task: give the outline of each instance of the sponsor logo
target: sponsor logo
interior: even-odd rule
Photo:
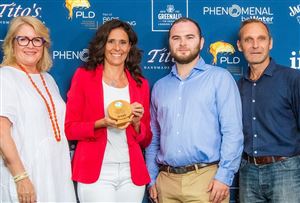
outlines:
[[[68,18],[71,19],[73,18],[73,9],[76,8],[81,9],[85,9],[90,8],[90,4],[88,0],[65,0],[65,6],[68,10],[69,11],[69,15]],[[79,16],[84,14],[78,14]],[[88,14],[92,16],[94,14]],[[76,17],[78,17],[77,15],[76,13]]]
[[[235,51],[234,47],[230,44],[226,42],[220,41],[216,41],[218,42],[215,42],[210,45],[209,52],[212,54],[213,58],[213,64],[217,64],[217,55],[220,54],[224,54],[222,53],[228,54],[226,53],[233,54]],[[224,60],[224,58],[222,58],[221,62],[225,61]]]
[[[290,13],[288,14],[292,17],[295,17],[300,25],[300,4],[296,5],[298,6],[289,6]]]
[[[231,5],[233,6],[227,7],[221,7],[223,6],[215,7],[203,7],[203,12],[202,10],[203,15],[210,15],[221,16],[226,15],[230,16],[234,18],[240,17],[242,22],[243,21],[249,19],[257,19],[262,21],[266,23],[267,24],[272,24],[273,22],[273,14],[271,8],[272,7],[243,7],[236,4]]]
[[[80,60],[84,62],[87,62],[88,56],[89,56],[88,51],[88,49],[84,49],[80,51],[63,50],[65,51],[59,50],[61,51],[57,50],[53,51],[52,55],[53,59],[58,60],[73,60],[75,59]]]
[[[300,70],[300,51],[299,49],[298,54],[296,51],[292,51],[291,54],[292,57],[289,58],[291,63],[290,67],[294,69],[296,69]]]
[[[65,6],[68,11],[68,19],[71,20],[76,19],[76,21],[75,22],[80,24],[85,28],[94,30],[98,28],[98,24],[99,24],[97,20],[95,20],[96,16],[96,13],[90,9],[91,7],[89,0],[65,0]]]
[[[41,13],[42,9],[37,3],[33,3],[32,5],[27,7],[23,7],[22,5],[17,4],[14,2],[10,3],[6,3],[0,4],[0,18],[4,19],[7,18],[7,20],[0,20],[0,24],[9,24],[10,18],[13,18],[19,16],[26,16],[41,17]]]
[[[210,45],[209,51],[211,55],[212,53],[213,59],[213,60],[212,64],[214,65],[218,64],[225,68],[234,76],[239,77],[243,74],[243,70],[241,66],[239,65],[240,61],[241,61],[239,57],[232,55],[235,53],[235,49],[232,44],[222,41],[217,41],[211,44]],[[219,55],[219,59],[218,57]]]
[[[170,53],[168,49],[166,48],[163,48],[159,49],[153,49],[148,52],[146,56],[145,55],[148,65],[144,65],[144,69],[154,69],[158,70],[163,69],[170,69],[172,64],[173,62],[174,64],[174,59],[172,58]],[[156,64],[162,64],[160,65],[154,65]]]
[[[183,16],[188,16],[188,0],[184,1],[182,1],[172,2],[172,4],[165,2],[157,2],[153,0],[152,1],[152,31],[168,31],[169,28],[174,21],[179,18]]]
[[[103,13],[102,15],[103,17],[102,16],[102,21],[103,25],[106,21],[109,21],[113,19],[120,19],[120,18],[119,16],[115,16],[111,13]],[[132,26],[136,26],[137,24],[135,20],[121,19],[126,22]]]
[[[75,18],[90,19],[94,19],[96,15],[95,12],[91,11],[86,11],[88,12],[82,11],[76,11],[75,14]]]
[[[183,16],[182,15],[178,10],[175,10],[174,5],[167,5],[166,9],[165,10],[161,10],[157,16],[157,19],[161,20],[163,23],[167,23],[170,22],[168,23],[172,22],[171,23],[177,19]]]

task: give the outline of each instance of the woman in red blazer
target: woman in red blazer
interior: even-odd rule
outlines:
[[[81,202],[97,201],[112,202],[141,202],[144,194],[145,186],[150,180],[143,156],[142,151],[151,141],[152,135],[150,129],[149,96],[149,85],[147,81],[142,75],[139,65],[141,60],[141,51],[136,47],[137,41],[137,36],[129,24],[116,19],[104,23],[97,31],[89,46],[89,58],[85,66],[78,68],[73,77],[70,89],[67,96],[67,105],[65,127],[66,135],[69,140],[78,140],[72,163],[72,179],[78,182],[78,195]],[[116,121],[108,117],[107,108],[110,103],[119,99],[129,101],[132,112],[131,121],[121,126],[117,125]]]

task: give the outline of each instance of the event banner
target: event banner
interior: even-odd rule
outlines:
[[[54,63],[50,72],[56,80],[63,98],[65,99],[74,71],[86,61],[89,54],[87,49],[89,42],[94,35],[97,28],[107,21],[114,19],[120,19],[129,23],[138,34],[138,46],[143,52],[141,67],[144,75],[149,81],[152,86],[159,79],[168,73],[174,63],[168,48],[168,30],[173,21],[183,16],[192,18],[200,24],[205,41],[204,46],[200,54],[207,63],[216,65],[226,69],[238,80],[247,71],[247,64],[242,53],[238,51],[236,43],[238,30],[241,22],[247,19],[259,19],[263,21],[269,26],[273,39],[273,48],[270,55],[279,63],[294,69],[300,69],[300,0],[294,0],[0,0],[0,45],[2,45],[10,20],[17,16],[33,16],[39,18],[50,30],[52,43],[51,52]],[[236,192],[232,192],[231,202],[236,202],[238,198]],[[236,190],[238,186],[234,185],[231,190]],[[0,59],[3,59],[3,52],[0,52]]]

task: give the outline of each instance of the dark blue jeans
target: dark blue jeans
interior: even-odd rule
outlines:
[[[300,203],[300,156],[295,156],[282,161],[276,162],[271,164],[261,165],[256,166],[255,164],[248,163],[246,160],[242,159],[241,165],[239,173],[239,188],[240,186],[239,194],[241,203],[260,203],[264,202],[277,203]]]

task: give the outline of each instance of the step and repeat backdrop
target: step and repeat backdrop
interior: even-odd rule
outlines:
[[[97,28],[105,22],[112,19],[120,19],[128,22],[138,34],[139,40],[139,48],[144,51],[141,67],[145,76],[150,82],[151,86],[160,78],[169,72],[173,62],[168,49],[168,30],[172,22],[182,16],[190,17],[196,20],[201,26],[205,40],[205,44],[201,55],[207,63],[214,64],[224,68],[231,72],[235,79],[239,79],[246,70],[247,66],[242,54],[238,51],[236,45],[238,28],[242,21],[251,18],[263,20],[269,26],[273,36],[274,44],[271,55],[279,63],[295,69],[300,69],[300,0],[294,0],[121,0],[4,0],[0,0],[0,45],[2,45],[10,20],[14,17],[31,15],[41,19],[50,30],[52,41],[52,54],[54,65],[50,72],[56,80],[64,99],[69,88],[71,79],[76,68],[86,61],[88,54],[87,47]],[[210,46],[218,46],[220,41],[225,42],[231,47],[230,52],[210,52]],[[231,202],[238,202],[236,183],[232,188]],[[2,60],[3,54],[1,50],[0,59]]]

